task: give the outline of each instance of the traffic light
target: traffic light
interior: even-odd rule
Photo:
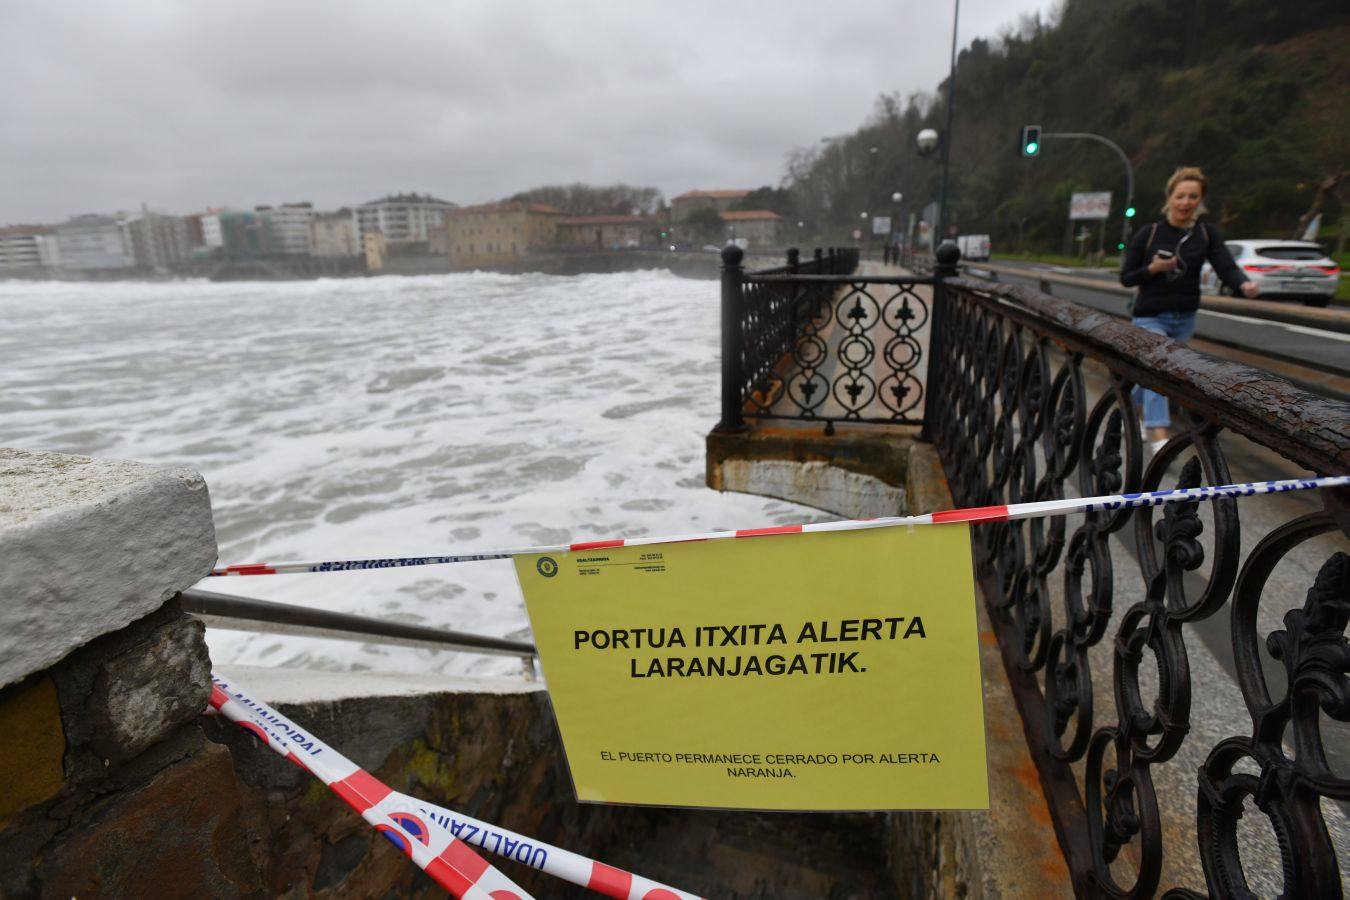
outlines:
[[[1135,217],[1136,211],[1135,207],[1131,206],[1126,208],[1124,215],[1127,219]]]
[[[1126,246],[1124,242],[1118,242],[1117,245],[1116,249],[1119,250],[1124,250]]]
[[[1021,156],[1028,158],[1038,156],[1041,144],[1041,126],[1029,125],[1022,128],[1020,146]]]

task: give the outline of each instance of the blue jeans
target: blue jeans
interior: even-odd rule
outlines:
[[[1132,323],[1137,327],[1172,338],[1183,343],[1192,337],[1196,328],[1196,312],[1161,312],[1156,315],[1132,318]],[[1143,407],[1143,425],[1148,428],[1167,427],[1171,424],[1168,401],[1165,396],[1137,386],[1132,395],[1135,403]]]

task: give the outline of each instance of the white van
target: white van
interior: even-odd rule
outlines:
[[[957,241],[963,261],[977,260],[986,261],[990,258],[991,248],[990,236],[986,234],[979,234],[975,235],[959,235]]]

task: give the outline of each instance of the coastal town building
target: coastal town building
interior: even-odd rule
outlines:
[[[227,258],[238,259],[242,258],[251,259],[269,256],[273,253],[270,222],[259,213],[229,210],[220,210],[212,216],[203,219],[203,231],[210,241],[217,229],[219,233],[219,253]]]
[[[136,265],[127,230],[120,218],[97,214],[86,214],[73,217],[55,228],[61,268],[73,270],[104,270],[130,268]]]
[[[457,208],[455,204],[426,195],[412,193],[389,196],[362,204],[356,210],[358,230],[361,236],[374,231],[380,232],[389,245],[412,244],[427,244],[433,231],[443,228],[448,214]]]
[[[334,212],[316,212],[310,221],[312,254],[317,257],[333,258],[352,257],[360,255],[363,251],[358,232],[355,215],[351,209],[344,208]]]
[[[313,203],[303,202],[301,203],[284,203],[279,206],[257,206],[255,210],[259,216],[267,221],[273,254],[298,255],[309,255],[313,248],[311,222],[314,216]]]
[[[556,244],[560,222],[566,217],[561,211],[547,204],[508,201],[459,208],[450,213],[446,225],[451,263],[459,268],[517,261],[531,251]]]
[[[700,209],[709,209],[720,214],[727,212],[734,205],[749,195],[750,191],[741,189],[730,189],[726,190],[693,190],[675,197],[671,202],[671,217],[673,222],[683,222]]]
[[[727,226],[729,238],[747,241],[749,246],[761,247],[777,245],[780,241],[780,230],[783,222],[782,217],[772,211],[762,210],[744,210],[740,211],[728,211],[720,213],[722,220]]]
[[[59,251],[53,227],[37,225],[14,225],[0,228],[0,271],[12,272],[37,271],[55,268],[59,265]]]
[[[619,248],[632,248],[641,246],[645,235],[653,230],[652,220],[646,217],[629,215],[565,217],[558,222],[557,241],[562,246],[614,249]]]
[[[200,222],[202,234],[202,245],[211,250],[223,250],[224,244],[223,232],[221,226],[220,215],[226,210],[220,209],[212,209],[201,215]]]
[[[378,231],[368,231],[362,235],[362,247],[367,272],[377,272],[383,269],[388,251],[388,246],[383,234]]]
[[[150,211],[143,206],[140,215],[127,221],[124,226],[135,263],[138,267],[160,270],[166,270],[186,260],[192,251],[187,221],[183,217],[164,215]]]
[[[194,213],[183,216],[187,231],[189,249],[194,252],[201,249],[205,244],[203,220],[207,213]]]

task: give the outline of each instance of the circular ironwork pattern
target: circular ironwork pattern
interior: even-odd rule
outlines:
[[[873,284],[862,280],[840,286],[788,280],[752,281],[743,284],[741,394],[745,415],[762,418],[788,418],[920,424],[925,395],[923,371],[927,361],[925,349],[930,327],[930,306],[920,293],[922,278],[911,284]]]

